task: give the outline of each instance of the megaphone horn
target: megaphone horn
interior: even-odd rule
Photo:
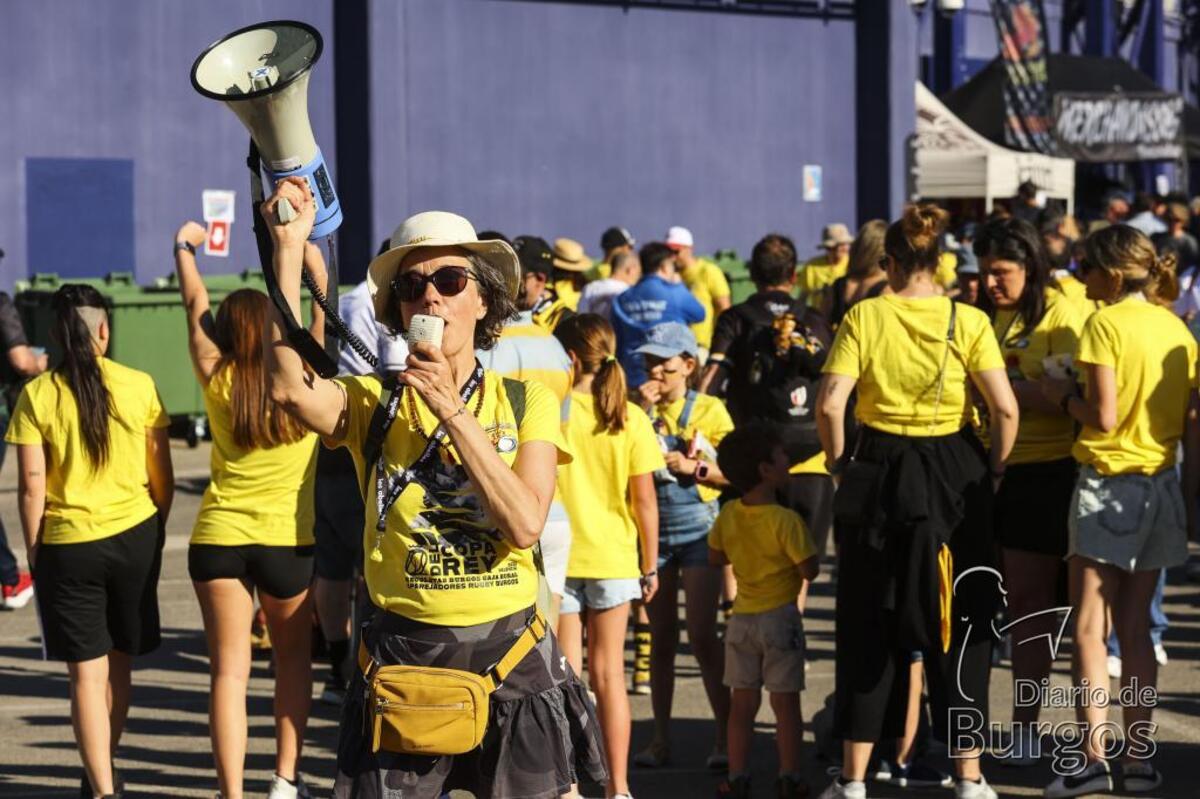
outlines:
[[[313,135],[307,113],[307,93],[310,71],[321,55],[324,44],[318,30],[304,23],[293,21],[268,21],[236,30],[206,48],[194,62],[191,72],[191,84],[200,94],[225,103],[244,124],[258,148],[272,185],[280,178],[295,176],[307,179],[316,203],[316,217],[310,239],[316,240],[332,234],[343,221],[340,205],[323,157]],[[282,222],[290,221],[291,205],[281,202],[279,213]]]

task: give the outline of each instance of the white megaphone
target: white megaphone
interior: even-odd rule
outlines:
[[[191,84],[202,95],[225,103],[247,128],[261,155],[272,184],[282,177],[300,176],[308,181],[316,202],[316,218],[310,238],[314,240],[331,235],[343,221],[340,205],[321,152],[314,139],[307,113],[307,92],[310,70],[322,54],[323,42],[318,31],[310,25],[294,21],[271,21],[250,26],[231,33],[209,46],[194,62],[191,72]],[[292,209],[280,209],[281,220]]]

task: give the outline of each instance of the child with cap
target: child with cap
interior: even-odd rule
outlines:
[[[780,763],[777,795],[783,799],[797,799],[808,795],[808,787],[799,775],[802,723],[799,692],[804,688],[804,632],[796,601],[804,580],[814,581],[819,571],[818,555],[806,525],[799,515],[777,504],[776,493],[787,481],[790,463],[774,424],[756,421],[732,431],[718,446],[718,463],[723,473],[744,496],[724,505],[708,537],[710,563],[717,565],[732,564],[739,588],[725,636],[725,684],[733,690],[728,730],[729,748],[729,778],[718,788],[718,796],[741,799],[750,795],[748,759],[754,721],[761,699],[761,688],[766,687],[777,722],[776,738]]]
[[[718,514],[717,497],[729,485],[716,462],[716,448],[735,425],[721,400],[688,387],[699,366],[697,339],[689,327],[675,321],[653,326],[635,353],[641,356],[649,379],[638,388],[639,402],[648,413],[665,458],[666,468],[654,474],[659,517],[659,595],[647,605],[653,648],[649,655],[655,732],[652,744],[634,759],[640,766],[659,767],[669,761],[671,704],[675,678],[674,663],[679,641],[678,598],[680,586],[686,594],[685,615],[691,649],[699,664],[704,686],[717,723],[715,747],[707,762],[710,768],[723,768],[727,764],[725,736],[729,707],[729,691],[722,683],[724,653],[716,630],[716,613],[721,586],[721,570],[709,564],[706,538]]]

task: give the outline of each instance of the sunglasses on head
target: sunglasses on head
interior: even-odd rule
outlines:
[[[394,278],[391,283],[391,289],[402,302],[416,302],[425,294],[426,286],[431,283],[442,297],[452,297],[464,291],[469,280],[478,278],[465,267],[459,266],[445,266],[428,275],[415,272],[408,272]]]

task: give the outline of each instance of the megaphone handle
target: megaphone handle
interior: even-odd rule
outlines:
[[[286,198],[280,198],[276,207],[276,214],[280,224],[288,224],[298,216],[294,208]]]

